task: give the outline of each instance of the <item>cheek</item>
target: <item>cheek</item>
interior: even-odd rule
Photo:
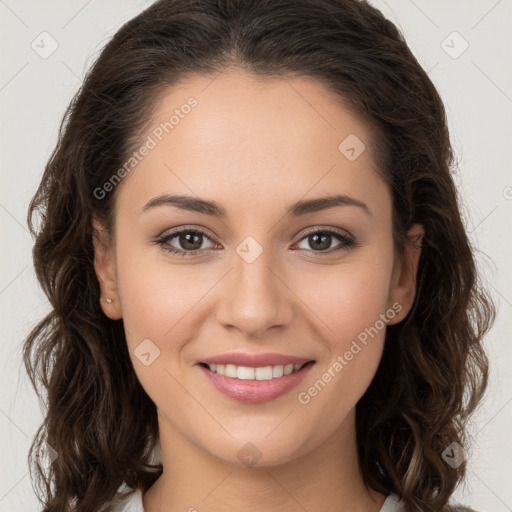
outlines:
[[[297,397],[299,403],[314,417],[322,416],[326,418],[323,427],[327,433],[341,423],[349,410],[353,408],[369,386],[378,367],[382,354],[386,330],[385,316],[394,317],[394,311],[389,308],[388,300],[389,286],[392,267],[392,253],[390,249],[388,256],[378,258],[362,258],[331,269],[323,275],[317,274],[309,280],[302,278],[298,294],[318,318],[315,323],[323,335],[321,339],[324,345],[325,356],[306,383],[298,390]]]
[[[190,322],[191,315],[195,312],[194,308],[212,285],[208,283],[207,275],[203,280],[198,278],[197,269],[194,276],[193,267],[163,264],[155,256],[155,251],[144,251],[148,253],[154,252],[151,257],[134,247],[133,251],[125,250],[131,257],[119,257],[117,268],[124,326],[128,347],[134,370],[140,383],[152,400],[161,411],[165,411],[169,403],[179,404],[180,410],[194,411],[197,406],[191,396],[184,392],[181,385],[183,372],[181,352],[190,340],[197,337],[196,329],[201,322]]]
[[[180,348],[193,333],[182,331],[191,327],[188,321],[190,313],[212,285],[204,274],[199,271],[197,266],[168,263],[156,247],[133,243],[128,236],[118,236],[117,261],[118,288],[122,309],[124,327],[132,359],[137,348],[143,341],[149,339],[160,349],[159,363],[172,362]]]
[[[352,255],[339,265],[318,269],[313,272],[297,275],[293,284],[293,290],[305,305],[303,311],[311,311],[317,319],[315,323],[320,327],[331,349],[338,351],[343,350],[347,342],[356,337],[374,324],[387,309],[392,265],[392,254],[390,250],[388,255],[378,258],[372,254]]]

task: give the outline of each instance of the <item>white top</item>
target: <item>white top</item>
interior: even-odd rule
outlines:
[[[112,511],[113,512],[144,512],[142,497],[142,489],[137,489],[134,493],[129,496],[126,496],[116,504]],[[398,500],[395,494],[389,494],[379,512],[405,512],[402,506],[398,501]]]

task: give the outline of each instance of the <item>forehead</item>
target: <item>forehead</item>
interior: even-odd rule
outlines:
[[[152,119],[148,130],[140,140],[140,146],[147,145],[151,148],[123,181],[121,189],[126,188],[118,201],[141,207],[152,197],[164,191],[213,198],[229,207],[261,207],[263,199],[287,204],[307,195],[316,196],[327,193],[342,193],[356,196],[382,196],[384,184],[378,175],[368,131],[363,122],[353,114],[321,83],[311,77],[289,78],[262,78],[235,68],[213,76],[191,76],[164,91]]]

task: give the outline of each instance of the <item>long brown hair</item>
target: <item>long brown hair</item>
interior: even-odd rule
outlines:
[[[387,329],[383,358],[373,381],[356,407],[357,441],[365,484],[383,494],[397,493],[408,512],[449,510],[448,500],[467,469],[465,462],[454,468],[443,459],[443,452],[452,442],[467,448],[466,422],[482,398],[488,379],[488,362],[481,343],[494,318],[494,306],[479,282],[472,248],[462,221],[452,174],[454,162],[443,101],[394,24],[364,0],[159,0],[124,25],[103,49],[65,113],[57,143],[28,211],[28,224],[35,241],[33,252],[36,275],[50,302],[51,311],[31,332],[24,343],[24,362],[33,385],[48,410],[29,452],[29,464],[34,467],[46,512],[92,512],[111,499],[122,482],[146,490],[160,475],[163,467],[150,459],[158,439],[157,409],[136,378],[129,356],[122,321],[109,320],[100,309],[100,289],[95,272],[91,220],[94,213],[111,230],[115,189],[103,198],[94,193],[117,172],[137,146],[162,93],[190,73],[212,75],[234,65],[261,76],[307,76],[316,78],[370,127],[379,167],[392,192],[394,238],[399,248],[406,242],[406,232],[413,223],[423,224],[425,232],[413,308],[405,320]],[[47,468],[40,461],[49,446],[58,456]],[[41,214],[36,228],[34,214]]]

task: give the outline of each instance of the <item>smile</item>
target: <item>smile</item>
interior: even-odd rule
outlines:
[[[315,364],[314,360],[309,362],[283,365],[270,365],[262,367],[238,366],[234,364],[227,364],[201,363],[197,366],[212,386],[229,398],[245,403],[256,404],[267,402],[275,399],[285,394],[295,387],[303,380],[310,369]]]
[[[266,380],[270,380],[283,377],[299,370],[307,363],[302,364],[294,364],[257,367],[239,366],[232,364],[223,365],[221,364],[204,364],[211,371],[223,376],[245,380],[257,380],[261,381]]]

